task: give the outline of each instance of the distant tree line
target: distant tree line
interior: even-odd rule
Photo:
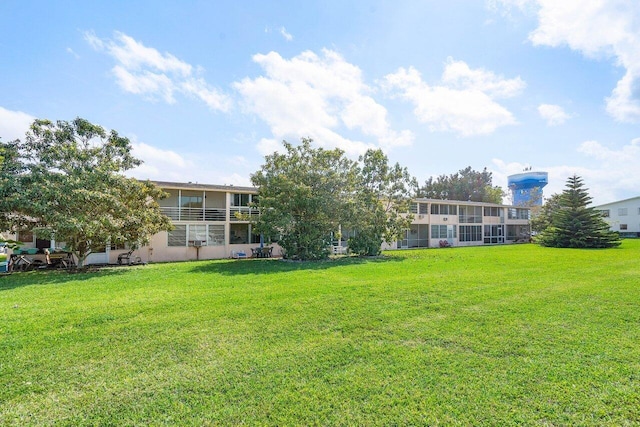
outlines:
[[[485,168],[481,171],[476,171],[469,166],[451,175],[441,175],[436,178],[430,177],[419,190],[416,196],[435,199],[483,202],[501,204],[505,194],[502,188],[498,186],[493,186],[492,181],[492,173]]]

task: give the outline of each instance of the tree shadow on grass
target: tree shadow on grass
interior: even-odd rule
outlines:
[[[60,284],[67,283],[71,281],[82,281],[92,279],[98,277],[105,277],[125,274],[129,268],[117,267],[119,268],[92,268],[84,270],[39,270],[27,272],[17,272],[0,275],[0,292],[26,286],[54,284]]]
[[[193,267],[190,271],[201,273],[212,273],[224,275],[249,275],[278,273],[294,271],[310,271],[325,270],[347,266],[396,262],[401,262],[406,258],[403,256],[395,255],[393,256],[365,257],[348,257],[317,261],[292,261],[281,259],[255,259],[233,260],[210,262],[200,264]]]

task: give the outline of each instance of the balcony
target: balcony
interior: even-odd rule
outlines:
[[[161,212],[172,220],[175,221],[220,221],[224,222],[226,219],[226,209],[222,208],[203,208],[169,207],[161,207]]]
[[[222,222],[226,221],[226,209],[222,208],[203,208],[169,207],[161,207],[161,212],[172,220],[177,221],[218,221]],[[247,221],[245,218],[256,219],[258,215],[258,209],[241,206],[240,207],[230,207],[230,221],[233,222]],[[241,219],[237,217],[236,213],[242,215]]]
[[[248,220],[243,217],[248,216],[252,220],[256,219],[259,214],[258,210],[256,208],[252,208],[244,206],[236,206],[230,208],[230,221],[235,222]],[[236,217],[236,213],[242,216],[241,218]]]

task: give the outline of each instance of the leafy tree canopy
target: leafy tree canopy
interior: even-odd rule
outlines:
[[[383,241],[391,242],[399,239],[404,231],[409,228],[413,218],[408,214],[412,197],[415,193],[418,185],[416,180],[411,176],[406,168],[402,168],[399,164],[389,165],[388,158],[382,151],[378,150],[369,150],[359,158],[359,163],[356,169],[356,184],[353,194],[353,213],[344,221],[347,227],[356,233],[349,240],[348,244],[350,251],[360,255],[379,255]]]
[[[124,176],[123,172],[139,165],[141,161],[132,156],[130,142],[113,130],[108,133],[101,127],[79,117],[71,122],[61,121],[35,120],[24,140],[2,145],[5,155],[1,168],[0,191],[5,197],[1,200],[4,224],[14,231],[25,227],[34,231],[38,237],[64,242],[67,248],[75,254],[81,267],[88,255],[104,247],[105,243],[145,242],[155,233],[172,228],[169,218],[161,214],[157,200],[167,195],[151,182],[143,182]]]
[[[388,166],[388,160],[380,150],[370,150],[356,162],[349,160],[340,149],[327,150],[311,147],[311,139],[303,139],[300,145],[296,146],[284,141],[284,153],[276,153],[266,156],[264,165],[251,178],[254,185],[258,187],[258,207],[261,213],[255,224],[256,230],[268,236],[279,236],[279,244],[283,248],[285,257],[292,259],[325,259],[330,253],[331,235],[341,228],[355,231],[355,237],[350,242],[350,247],[358,254],[378,254],[383,239],[394,240],[403,228],[408,226],[407,219],[399,214],[408,212],[410,188],[414,181],[400,165]]]
[[[329,240],[332,231],[337,230],[345,214],[344,209],[349,192],[352,187],[354,164],[344,156],[340,149],[329,150],[311,147],[311,139],[303,139],[300,145],[296,146],[284,141],[284,153],[274,153],[265,157],[265,163],[262,168],[251,176],[252,183],[258,187],[258,204],[261,214],[255,225],[257,231],[267,236],[279,236],[279,245],[283,248],[285,257],[292,259],[319,259],[327,257],[329,253]]]
[[[567,248],[607,248],[619,246],[621,242],[618,233],[611,231],[608,225],[600,213],[593,208],[587,207],[591,200],[587,190],[583,186],[583,182],[581,178],[575,175],[567,180],[566,188],[555,201],[557,205],[550,205],[550,223],[537,238],[537,242],[544,246]]]
[[[534,234],[538,234],[541,233],[551,225],[553,213],[560,209],[560,194],[554,194],[548,198],[542,206],[531,206],[531,229]]]
[[[419,190],[418,196],[435,199],[485,202],[501,204],[504,196],[504,191],[498,186],[492,186],[492,173],[485,168],[481,172],[473,170],[470,166],[456,173],[449,175],[441,175],[435,179],[431,176]]]

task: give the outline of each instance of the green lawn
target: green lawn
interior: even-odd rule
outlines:
[[[572,250],[523,245],[388,252],[383,258],[366,260],[352,258],[329,262],[295,263],[272,260],[205,261],[107,269],[92,273],[33,272],[0,277],[0,425],[450,425],[640,425],[640,240],[626,240],[620,248],[605,250]]]

